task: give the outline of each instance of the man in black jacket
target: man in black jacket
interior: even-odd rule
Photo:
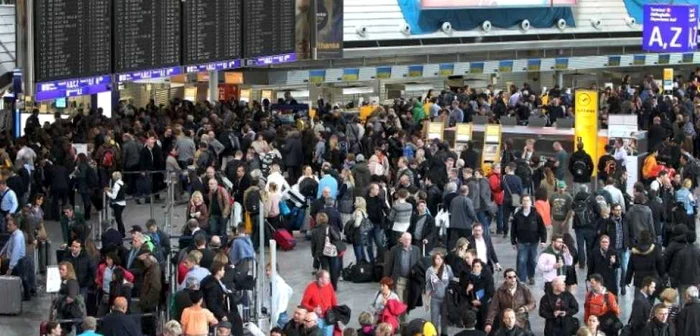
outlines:
[[[681,310],[676,319],[677,325],[676,332],[677,330],[677,336],[687,336],[696,335],[700,329],[700,305],[699,292],[697,286],[689,286],[683,295],[685,299],[685,305]]]
[[[99,329],[99,333],[105,335],[134,336],[141,336],[142,334],[138,325],[136,324],[135,319],[125,314],[127,310],[127,300],[123,297],[117,297],[114,302],[111,312],[102,319],[101,327]]]
[[[576,331],[573,319],[579,308],[578,303],[573,295],[567,291],[563,278],[556,277],[552,282],[552,288],[551,292],[545,293],[540,302],[539,315],[546,320],[544,332],[544,336],[571,335]]]
[[[65,261],[69,262],[73,265],[80,287],[81,294],[85,297],[88,289],[93,287],[95,281],[96,267],[90,258],[82,248],[82,241],[76,239],[72,241],[70,248],[70,252]]]
[[[531,196],[527,195],[523,195],[521,199],[521,207],[513,216],[512,224],[511,241],[514,250],[517,250],[517,271],[520,281],[524,283],[529,277],[529,284],[534,285],[535,268],[537,263],[537,244],[539,241],[542,247],[546,246],[547,236],[546,230],[542,218],[532,206]]]
[[[574,190],[578,190],[579,184],[587,184],[591,182],[591,176],[595,168],[594,164],[590,155],[583,150],[583,142],[578,142],[576,151],[570,156],[568,167],[573,177],[574,185]]]
[[[657,305],[654,309],[654,314],[651,319],[647,322],[643,329],[641,329],[640,336],[675,336],[675,325],[668,322],[669,308],[664,305]],[[697,335],[697,330],[694,330],[693,335]]]
[[[492,274],[495,268],[500,271],[501,267],[496,253],[490,237],[484,235],[484,226],[480,223],[475,223],[472,228],[472,235],[467,238],[469,242],[469,246],[477,251],[477,257],[484,262],[486,262]]]
[[[297,306],[297,307],[291,320],[286,323],[283,328],[283,334],[287,336],[302,336],[304,327],[304,321],[308,313],[307,309],[302,306]]]
[[[631,327],[632,334],[643,330],[649,318],[652,306],[652,300],[651,295],[656,291],[656,283],[654,279],[650,277],[645,277],[642,282],[642,287],[635,292],[635,297],[631,314],[628,322]]]

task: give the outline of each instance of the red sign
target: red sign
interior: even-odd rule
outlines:
[[[220,84],[218,85],[219,95],[219,100],[222,101],[226,101],[232,98],[238,98],[239,94],[239,89],[238,85],[228,84]]]
[[[509,7],[516,8],[539,7],[564,6],[572,6],[576,4],[577,0],[421,0],[421,9],[444,9],[467,8],[486,8]]]

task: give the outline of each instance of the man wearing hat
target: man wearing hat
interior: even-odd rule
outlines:
[[[226,321],[222,321],[218,323],[216,327],[217,331],[216,335],[221,336],[230,336],[232,327],[231,323]]]
[[[566,190],[566,183],[563,181],[558,181],[556,185],[558,190],[551,196],[549,201],[551,206],[552,222],[552,234],[561,234],[568,233],[570,229],[568,224],[573,214],[572,208],[573,198]]]

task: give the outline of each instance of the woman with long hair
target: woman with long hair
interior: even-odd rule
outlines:
[[[341,177],[343,181],[343,184],[339,186],[337,197],[337,209],[341,217],[341,221],[344,225],[350,221],[353,217],[354,194],[355,182],[352,174],[349,169],[343,169],[341,173]]]
[[[455,247],[452,251],[449,252],[445,258],[445,262],[450,266],[453,272],[456,277],[460,278],[464,275],[468,274],[470,268],[465,261],[466,259],[467,252],[470,248],[468,239],[464,237],[457,239]]]
[[[555,192],[556,188],[556,179],[552,170],[550,167],[544,167],[543,170],[543,178],[540,184],[540,187],[545,189],[547,193],[547,200]]]
[[[95,282],[100,294],[98,297],[100,302],[98,308],[97,316],[100,317],[106,315],[110,308],[110,293],[111,283],[114,278],[116,269],[121,269],[122,276],[133,281],[133,276],[130,272],[126,271],[120,266],[121,260],[115,251],[111,251],[106,253],[104,261],[98,265]]]
[[[327,145],[327,149],[325,155],[326,160],[330,163],[334,169],[338,170],[342,170],[342,164],[344,160],[344,154],[340,148],[339,144],[339,140],[336,135],[332,135],[329,140]]]
[[[205,203],[203,195],[200,191],[194,191],[191,196],[188,205],[186,209],[186,219],[196,219],[199,224],[199,228],[204,230],[208,229],[209,225],[209,214],[207,206]]]
[[[53,304],[53,308],[56,318],[61,319],[78,319],[83,318],[86,314],[86,308],[80,291],[80,287],[73,265],[69,262],[63,262],[59,263],[59,272],[61,283],[58,294]],[[72,325],[68,323],[62,325],[62,329],[69,333],[72,331]]]
[[[116,298],[120,297],[124,297],[127,302],[127,315],[131,310],[132,293],[133,287],[133,283],[127,279],[127,271],[120,267],[118,267],[113,269],[112,279],[109,285],[108,307],[112,307]]]
[[[73,175],[77,190],[81,197],[84,209],[84,216],[86,220],[90,220],[91,210],[92,206],[91,197],[95,189],[99,188],[97,173],[90,165],[88,161],[88,157],[83,153],[77,155],[77,164]]]
[[[442,253],[435,253],[432,257],[432,266],[426,270],[425,276],[426,278],[425,301],[426,310],[430,309],[431,321],[439,331],[440,335],[448,335],[447,305],[445,301],[445,293],[450,282],[454,279],[454,275],[450,266],[446,264]]]
[[[355,210],[352,214],[353,224],[352,236],[350,237],[357,262],[364,260],[364,261],[371,262],[370,251],[368,251],[369,247],[369,232],[373,229],[373,225],[368,217],[366,200],[362,197],[356,197],[354,205]]]

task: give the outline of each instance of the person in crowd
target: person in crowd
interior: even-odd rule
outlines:
[[[333,332],[333,325],[326,325],[324,318],[328,310],[338,305],[336,294],[331,282],[329,272],[325,270],[321,270],[316,273],[315,281],[311,282],[306,288],[302,297],[301,304],[309,312],[304,319],[305,323],[305,328],[308,327],[305,321],[310,320],[318,323],[318,327],[322,330],[322,335],[327,336],[331,336]]]
[[[58,319],[79,319],[84,317],[86,313],[85,308],[84,296],[80,292],[80,287],[73,265],[69,262],[63,262],[59,263],[59,273],[61,280],[61,285],[58,294],[53,303],[52,308],[56,313]],[[64,323],[62,328],[69,334],[72,330],[72,325],[69,323]]]
[[[126,298],[121,297],[117,297],[111,309],[110,313],[103,318],[100,325],[99,332],[104,335],[136,336],[142,336],[141,329],[140,329],[135,319],[126,315],[127,309],[128,307]]]
[[[629,223],[624,218],[621,204],[612,204],[610,210],[610,217],[606,218],[607,211],[602,211],[602,216],[598,223],[598,232],[599,236],[605,235],[610,237],[611,247],[620,257],[620,271],[616,273],[619,275],[620,295],[626,295],[626,275],[630,257],[630,246]],[[615,288],[614,284],[609,287]]]
[[[620,308],[618,305],[617,298],[605,288],[602,277],[598,274],[589,275],[589,290],[585,297],[584,306],[584,321],[588,320],[589,316],[594,315],[598,317],[601,326],[600,329],[606,334],[617,334],[618,330],[614,327],[615,321],[619,321],[620,313]]]
[[[96,266],[84,250],[82,241],[75,239],[70,243],[70,252],[64,260],[69,262],[73,265],[80,287],[80,291],[83,296],[86,296],[89,288],[92,288],[95,282]]]
[[[124,279],[133,284],[134,279],[133,275],[129,272],[123,269],[121,265],[121,260],[115,251],[105,253],[104,262],[98,265],[95,281],[96,286],[101,294],[99,295],[100,303],[97,316],[104,316],[108,311],[111,306],[109,301],[111,290],[110,292],[111,283],[114,278],[114,272],[116,269],[120,269]]]
[[[502,189],[504,190],[503,209],[503,220],[504,226],[502,232],[505,239],[509,231],[508,223],[510,222],[511,216],[517,207],[517,200],[523,192],[523,184],[521,178],[514,174],[517,166],[514,161],[506,166],[502,182]]]
[[[523,283],[519,282],[516,270],[509,268],[504,271],[504,282],[497,290],[489,306],[487,317],[485,323],[484,330],[487,334],[499,329],[502,323],[506,323],[501,318],[505,312],[509,310],[513,312],[514,319],[516,319],[512,322],[524,330],[530,330],[529,312],[533,311],[536,306],[534,298],[529,288]]]
[[[386,220],[386,216],[389,211],[386,201],[380,194],[380,186],[376,183],[371,183],[368,189],[368,195],[366,199],[368,217],[373,226],[373,227],[369,233],[368,252],[370,258],[372,262],[384,260],[386,244],[386,236],[383,228]]]
[[[45,326],[46,334],[40,336],[61,336],[63,335],[63,331],[60,324],[56,322],[52,321],[48,321]]]
[[[134,286],[132,281],[128,281],[126,278],[126,273],[127,271],[121,268],[115,268],[113,271],[112,280],[109,285],[109,294],[108,303],[107,307],[112,307],[116,298],[122,297],[126,300],[127,304],[127,312],[129,314],[132,300],[132,295]]]
[[[124,210],[126,206],[126,187],[122,179],[122,174],[117,171],[112,173],[112,180],[113,182],[111,188],[105,186],[105,192],[110,202],[110,207],[113,209],[114,219],[117,224],[117,227],[123,238],[126,237],[126,233],[122,216]]]
[[[691,189],[693,185],[692,181],[687,178],[683,180],[682,187],[676,191],[675,198],[675,202],[680,205],[685,211],[685,216],[681,218],[683,223],[689,228],[694,231],[696,226],[695,223],[695,216],[696,202],[695,197]]]
[[[343,225],[349,221],[353,218],[354,206],[355,200],[354,193],[355,183],[354,178],[350,170],[346,168],[342,170],[341,174],[341,178],[343,181],[339,188],[338,194],[337,209],[340,214],[341,222]]]
[[[654,308],[653,313],[653,318],[648,321],[645,326],[640,332],[639,335],[644,336],[676,336],[676,330],[675,325],[668,322],[669,309],[663,305],[659,305]]]
[[[658,297],[660,303],[657,305],[663,305],[669,309],[668,321],[672,324],[677,325],[677,318],[680,312],[681,308],[677,303],[678,295],[678,290],[671,288],[666,288],[661,291]],[[650,314],[649,319],[653,318]]]
[[[188,278],[193,278],[197,279],[198,284],[205,278],[211,274],[209,270],[205,268],[200,266],[200,262],[202,258],[202,254],[199,250],[194,250],[189,252],[183,261],[184,269],[179,271],[184,274],[184,278],[178,287],[178,291],[186,288],[186,284],[185,280]]]
[[[547,233],[547,244],[551,243],[551,239],[553,231],[552,227],[551,206],[548,200],[548,191],[543,187],[539,187],[535,192],[535,201],[534,206],[537,212],[543,220]]]
[[[439,253],[435,253],[432,257],[432,266],[426,270],[425,276],[426,278],[426,309],[430,310],[432,323],[437,327],[439,326],[439,333],[442,335],[448,335],[447,305],[445,301],[445,292],[450,282],[455,277],[450,266],[445,263],[443,255]]]
[[[628,286],[634,278],[634,287],[638,289],[643,287],[642,283],[646,277],[650,277],[658,283],[659,279],[665,274],[664,270],[663,259],[660,247],[653,243],[652,234],[648,231],[642,231],[637,246],[632,248],[625,282]]]
[[[388,221],[392,223],[392,236],[389,240],[389,247],[395,246],[403,233],[407,232],[410,226],[411,216],[413,212],[413,205],[407,201],[409,194],[407,190],[403,188],[397,191],[398,198],[391,209],[387,218]]]
[[[620,266],[620,262],[619,255],[610,246],[610,238],[606,235],[600,235],[599,242],[596,250],[592,251],[590,257],[589,255],[587,270],[588,271],[587,278],[594,274],[598,274],[603,278],[603,282],[610,285],[606,288],[616,296],[618,293],[618,282],[616,276],[617,271]],[[607,214],[607,208],[605,211]]]
[[[481,260],[487,264],[490,272],[493,273],[494,269],[500,271],[501,269],[496,252],[491,240],[490,236],[484,236],[485,227],[480,223],[475,223],[472,228],[472,235],[468,239],[469,245],[477,251],[477,258]]]
[[[177,320],[171,320],[166,323],[163,327],[163,336],[182,336],[183,334],[182,328],[180,324]],[[223,336],[227,336],[229,335],[224,335],[220,332],[217,334]]]
[[[355,197],[354,206],[355,210],[352,214],[352,228],[351,232],[345,232],[345,236],[349,236],[352,242],[356,260],[358,262],[363,261],[370,262],[373,260],[371,252],[370,239],[369,234],[373,228],[373,225],[368,217],[367,210],[367,205],[364,197]]]
[[[161,295],[162,285],[161,279],[162,277],[160,266],[155,257],[148,251],[142,249],[138,256],[143,265],[143,281],[139,289],[139,296],[138,307],[141,312],[148,313],[155,312],[159,304]],[[156,323],[155,317],[149,316],[142,318],[142,325],[145,335],[151,335],[155,333]]]
[[[313,312],[308,312],[304,319],[304,323],[303,336],[328,336],[328,334],[324,328],[325,327],[321,327],[323,320],[319,317],[317,313]]]
[[[644,329],[652,311],[653,298],[652,296],[656,289],[656,281],[651,277],[645,277],[640,286],[637,287],[628,324],[630,325],[630,329],[632,333],[640,332]]]
[[[641,235],[643,231],[648,231],[652,237],[656,237],[652,212],[650,208],[646,205],[646,196],[643,194],[637,194],[633,197],[634,203],[627,211],[625,214],[624,219],[627,223],[629,229],[630,243],[633,247],[640,243]]]
[[[436,230],[434,217],[428,212],[427,204],[425,200],[419,200],[417,203],[416,210],[413,214],[411,220],[411,224],[408,230],[412,237],[412,245],[421,247],[424,251],[424,255],[433,249],[436,239]]]
[[[516,322],[516,312],[512,309],[508,308],[503,311],[502,315],[503,325],[493,334],[496,336],[530,336],[533,334],[526,329],[520,326]]]
[[[445,261],[451,268],[455,277],[460,278],[464,275],[468,274],[470,270],[470,265],[467,264],[466,260],[470,245],[468,239],[463,237],[458,240],[454,249],[448,253],[445,257]]]
[[[492,273],[486,268],[487,266],[483,261],[474,257],[471,261],[471,271],[468,275],[460,277],[460,287],[466,289],[465,297],[467,298],[468,306],[477,313],[477,328],[483,329],[485,322],[488,312],[488,306],[494,295],[494,281]]]
[[[0,274],[18,276],[23,278],[25,273],[33,270],[26,269],[25,262],[24,262],[26,254],[26,243],[25,236],[19,227],[14,217],[8,216],[5,220],[6,229],[10,236],[7,242],[0,251]],[[23,293],[23,298],[27,300],[31,298],[28,290]],[[29,288],[28,285],[22,288]]]
[[[461,237],[468,237],[470,236],[473,223],[477,222],[476,214],[473,202],[469,195],[469,187],[466,185],[462,185],[459,190],[459,196],[453,198],[449,206],[451,216],[450,221],[450,226],[448,229],[448,239],[447,248],[450,249],[454,248],[457,240]]]
[[[527,283],[534,286],[535,280],[535,271],[537,264],[537,254],[538,242],[544,247],[547,240],[546,231],[543,220],[537,212],[533,209],[530,195],[523,195],[521,199],[521,208],[513,215],[511,235],[510,240],[514,250],[517,250],[517,265],[518,273],[521,282],[529,281]]]
[[[576,325],[574,321],[574,315],[578,313],[579,307],[578,303],[573,295],[566,290],[566,286],[563,277],[557,277],[551,281],[551,290],[545,293],[540,301],[539,308],[539,315],[546,320],[545,325],[544,336],[565,335],[570,335],[576,330]]]
[[[586,321],[586,325],[580,328],[576,335],[579,336],[582,332],[589,336],[606,336],[600,329],[600,323],[598,317],[594,315],[590,315]]]
[[[409,302],[411,293],[410,278],[413,268],[419,261],[422,258],[420,250],[418,247],[411,245],[412,240],[411,233],[404,232],[400,238],[399,245],[393,247],[387,254],[384,267],[384,276],[392,278],[394,282],[396,292],[402,302]]]
[[[190,200],[187,206],[185,215],[187,219],[197,219],[200,228],[205,230],[209,228],[209,215],[208,210],[201,192],[196,191],[191,194]]]
[[[573,198],[570,194],[566,192],[566,183],[559,181],[557,183],[557,191],[550,197],[549,201],[551,206],[552,222],[552,234],[557,233],[561,234],[570,232],[569,222],[573,216],[573,212],[572,208],[573,204]]]
[[[573,267],[573,257],[566,244],[564,244],[564,237],[559,234],[553,234],[552,238],[552,242],[540,255],[537,261],[537,268],[543,275],[545,293],[551,292],[552,281],[561,276],[566,277],[567,267]]]
[[[292,287],[288,285],[279,272],[279,265],[276,265],[276,279],[272,280],[272,265],[268,262],[265,269],[267,278],[271,281],[270,285],[266,286],[268,294],[265,295],[265,307],[269,307],[268,309],[271,313],[271,321],[281,328],[285,326],[288,321],[290,320],[286,311],[293,292]],[[276,289],[273,294],[271,289],[273,284]]]
[[[251,239],[246,232],[245,223],[240,223],[234,232],[235,234],[229,252],[229,259],[232,265],[241,270],[242,272],[247,273],[249,269],[249,263],[255,258],[255,253]]]
[[[72,239],[72,232],[85,231],[85,227],[87,226],[86,221],[82,213],[75,212],[73,208],[69,205],[65,205],[63,208],[63,214],[60,220],[61,230],[64,244],[69,244]]]
[[[202,291],[194,291],[190,293],[190,298],[193,303],[192,306],[184,309],[180,321],[184,335],[208,335],[209,331],[209,328],[218,324],[218,321],[212,312],[208,309],[203,307],[204,300]]]
[[[374,319],[380,322],[382,315],[389,300],[395,300],[401,302],[403,302],[394,290],[395,284],[392,278],[388,277],[383,277],[379,282],[379,289],[377,293],[373,302],[371,302],[370,309],[374,314]]]
[[[340,233],[336,228],[329,225],[328,220],[329,218],[326,213],[321,212],[316,215],[316,224],[311,235],[311,251],[312,257],[318,260],[322,269],[328,271],[334,289],[337,289],[337,285],[342,261],[340,259],[339,254],[343,252],[338,247],[343,246]]]
[[[302,336],[304,333],[304,321],[309,311],[303,306],[300,305],[295,308],[293,316],[284,326],[282,329],[283,334],[289,336]]]
[[[584,149],[584,143],[580,141],[576,144],[576,151],[569,157],[568,168],[573,177],[574,189],[578,189],[578,185],[584,184],[586,185],[590,183],[592,174],[595,168],[592,158]]]
[[[231,211],[230,195],[224,188],[220,186],[216,179],[214,178],[208,180],[209,193],[207,195],[209,215],[209,235],[217,235],[221,237],[225,237],[227,228],[226,224]]]
[[[685,299],[685,304],[679,313],[677,319],[677,326],[676,330],[678,336],[694,335],[700,327],[700,293],[697,286],[689,286],[684,293]]]

